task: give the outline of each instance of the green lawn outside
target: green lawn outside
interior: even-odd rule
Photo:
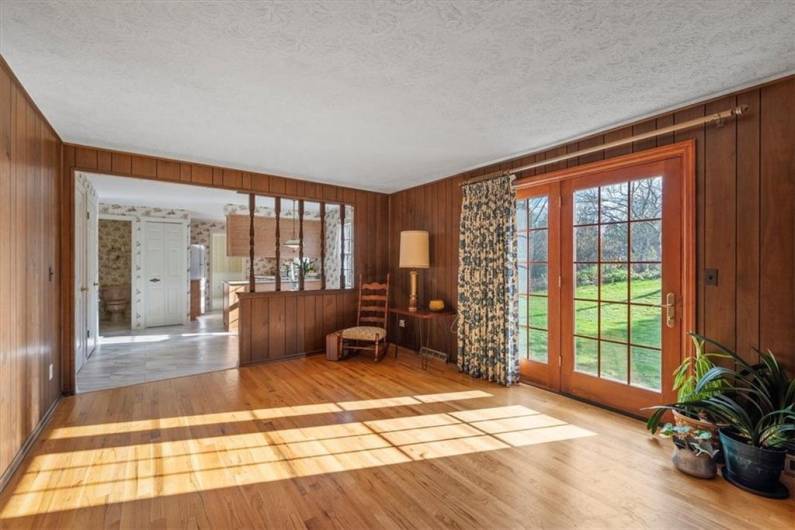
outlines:
[[[575,366],[578,371],[597,375],[598,319],[601,310],[602,324],[601,338],[625,342],[630,339],[635,347],[601,341],[602,353],[602,377],[623,381],[627,380],[626,358],[630,354],[631,364],[631,384],[657,389],[660,385],[660,351],[653,348],[661,348],[661,308],[630,304],[628,313],[626,304],[603,302],[600,307],[598,302],[589,299],[596,299],[598,286],[590,284],[577,286],[575,296],[584,300],[575,300],[575,334],[584,336],[575,338]],[[529,325],[541,328],[548,328],[547,299],[543,296],[520,297],[520,325],[528,325],[527,319],[529,302]],[[660,304],[661,290],[659,279],[634,279],[631,283],[632,303]],[[546,332],[529,329],[526,333],[520,333],[520,351],[525,352],[529,341],[529,354],[524,354],[535,360],[547,362]],[[627,281],[618,281],[602,286],[602,300],[627,301]]]

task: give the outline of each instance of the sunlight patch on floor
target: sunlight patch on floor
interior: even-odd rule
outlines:
[[[282,429],[253,433],[203,437],[46,454],[35,457],[17,484],[9,500],[0,513],[0,519],[28,516],[49,511],[69,510],[192,492],[260,483],[440,458],[451,457],[581,438],[596,434],[520,405],[384,419]],[[456,394],[446,394],[448,399]]]
[[[110,336],[108,337],[100,336],[98,340],[100,345],[132,344],[135,343],[149,343],[167,341],[170,337],[170,335],[132,335],[128,336]]]
[[[405,396],[376,399],[289,406],[172,417],[67,427],[61,427],[54,429],[47,435],[47,439],[59,439],[154,430],[248,421],[264,420],[320,414],[404,406],[419,405],[431,403],[493,397],[491,393],[480,391],[456,392],[415,396]]]

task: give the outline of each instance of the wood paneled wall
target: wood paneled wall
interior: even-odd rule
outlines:
[[[749,114],[725,122],[722,127],[709,125],[600,152],[519,174],[522,178],[692,138],[696,139],[697,209],[697,330],[735,348],[750,359],[754,358],[753,348],[769,348],[795,371],[795,131],[795,78],[790,77],[566,144],[541,152],[475,170],[390,195],[390,270],[394,276],[394,298],[400,304],[405,304],[409,276],[397,267],[399,232],[404,229],[429,229],[432,243],[432,269],[421,272],[421,301],[437,296],[456,303],[457,247],[462,180],[498,169],[504,170],[677,123],[743,104],[750,106]],[[455,340],[438,329],[432,337],[432,345],[455,352]],[[703,281],[704,268],[718,269],[718,284],[707,286]]]
[[[58,287],[60,279],[58,257],[58,189],[61,149],[60,139],[31,101],[4,61],[0,58],[0,488],[5,474],[60,395]],[[53,380],[49,379],[49,365],[53,364]]]
[[[239,343],[241,365],[287,358],[298,355],[324,351],[326,334],[355,324],[358,293],[354,291],[306,291],[294,292],[239,294],[240,324]]]
[[[63,157],[63,205],[61,222],[64,228],[64,236],[61,240],[65,278],[73,278],[73,211],[74,171],[78,170],[120,176],[196,185],[294,198],[348,203],[354,206],[355,228],[355,257],[356,277],[361,273],[365,281],[380,279],[387,274],[388,195],[383,194],[271,175],[237,170],[76,145],[64,144]],[[267,322],[283,322],[284,329],[313,345],[324,337],[314,335],[326,328],[314,326],[315,320],[303,318],[304,312],[297,313],[297,304],[305,301],[304,297],[285,293],[271,298],[267,309]],[[335,303],[309,295],[306,300],[323,304],[324,316],[328,322],[347,321],[344,317],[351,308],[355,311],[355,295],[351,303],[350,296],[339,294],[333,296]],[[63,344],[70,344],[74,333],[73,303],[63,303]],[[74,392],[74,370],[72,356],[65,354],[63,366],[63,386],[66,393]],[[61,294],[65,301],[73,301],[73,282],[64,281]],[[305,350],[292,345],[293,338],[287,338],[284,351],[295,353],[317,351],[315,347]],[[251,324],[262,327],[267,324],[258,312]],[[267,333],[274,338],[279,328],[262,330],[258,328],[251,333]],[[241,340],[248,332],[241,329]],[[255,310],[264,309],[258,305]]]

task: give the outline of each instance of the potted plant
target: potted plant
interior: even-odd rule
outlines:
[[[656,407],[656,411],[678,409],[701,410],[712,422],[720,425],[719,433],[725,460],[724,476],[729,482],[760,495],[777,498],[787,498],[787,490],[778,480],[783,467],[787,451],[795,449],[795,381],[789,377],[771,352],[757,352],[761,362],[752,365],[731,350],[712,340],[700,337],[733,360],[733,366],[714,366],[699,378],[694,388],[695,395],[708,389],[720,381],[721,387],[706,397]]]
[[[672,438],[674,445],[674,451],[672,457],[672,461],[675,467],[685,473],[695,477],[709,479],[714,478],[717,472],[716,457],[719,451],[713,444],[713,433],[709,430],[698,429],[688,425],[674,425],[667,423],[661,430],[661,435]]]
[[[694,355],[686,357],[682,363],[674,372],[674,389],[677,393],[677,401],[681,406],[668,408],[664,407],[658,408],[654,411],[647,422],[647,427],[653,434],[657,431],[666,411],[671,410],[677,425],[686,425],[696,429],[706,430],[712,433],[712,443],[716,448],[718,444],[717,426],[709,420],[705,412],[697,407],[690,405],[694,401],[706,398],[720,391],[724,384],[722,380],[715,381],[706,386],[703,390],[696,392],[696,386],[699,380],[715,366],[713,359],[728,356],[718,353],[705,353],[705,339],[695,334],[690,333],[694,346]]]

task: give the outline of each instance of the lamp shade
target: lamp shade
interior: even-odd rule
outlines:
[[[417,230],[400,231],[400,245],[399,268],[429,268],[429,235],[427,231]]]

